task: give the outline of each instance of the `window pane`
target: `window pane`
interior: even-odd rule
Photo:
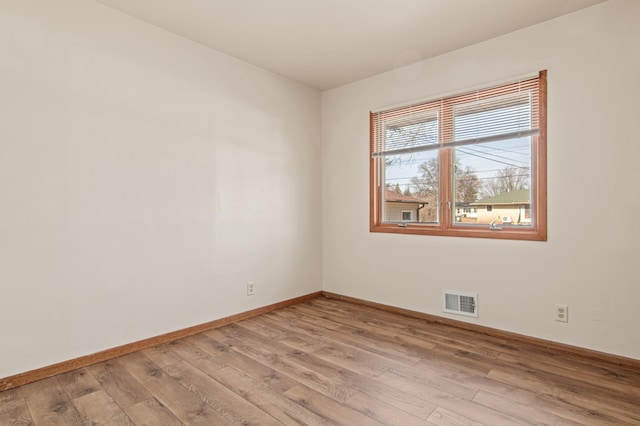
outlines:
[[[455,148],[454,182],[455,206],[453,211],[455,223],[487,225],[493,221],[495,225],[520,226],[530,226],[532,202],[531,191],[531,138],[522,138]]]
[[[412,212],[410,221],[422,223],[438,223],[439,189],[439,159],[437,150],[384,157],[385,171],[384,175],[383,222],[397,222],[408,221],[402,213],[408,211]]]
[[[531,162],[532,154],[530,137],[462,146],[455,149],[453,171],[454,175],[453,214],[454,223],[486,225],[531,225],[530,215],[525,214],[531,207]],[[531,128],[531,106],[529,96],[525,93],[517,93],[513,95],[494,97],[457,106],[454,113],[455,140],[486,137]],[[477,207],[477,213],[465,213],[464,208]]]

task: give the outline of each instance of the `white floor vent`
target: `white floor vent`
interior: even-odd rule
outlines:
[[[468,293],[456,291],[444,290],[443,293],[443,311],[449,313],[474,317],[478,317],[477,293]]]

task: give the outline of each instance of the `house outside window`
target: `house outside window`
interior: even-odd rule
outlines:
[[[527,214],[530,204],[530,191],[526,189],[521,190],[511,191],[503,193],[496,197],[492,197],[477,201],[474,205],[480,207],[486,206],[486,211],[482,210],[477,219],[478,223],[488,224],[495,220],[495,224],[530,225],[530,214]]]
[[[541,71],[538,75],[457,95],[371,113],[370,230],[374,232],[533,240],[546,240],[546,71]],[[412,201],[417,203],[416,207],[397,212],[399,203]],[[388,192],[389,187],[408,199],[402,200]],[[505,226],[488,226],[497,223]]]
[[[387,220],[391,223],[400,223],[419,220],[419,218],[424,218],[424,212],[429,204],[426,200],[404,194],[395,190],[385,189],[385,209],[387,216]]]

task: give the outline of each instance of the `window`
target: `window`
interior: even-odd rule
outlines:
[[[411,221],[412,219],[412,212],[410,211],[403,210],[402,213],[402,220],[405,221]]]
[[[546,72],[542,70],[538,75],[512,82],[457,95],[371,113],[370,174],[371,209],[370,214],[370,230],[374,232],[533,240],[546,241]],[[387,196],[397,198],[388,188],[421,205],[411,223],[398,223],[392,200],[387,200]],[[460,208],[463,212],[475,214],[460,215]],[[407,221],[403,210],[402,220]]]

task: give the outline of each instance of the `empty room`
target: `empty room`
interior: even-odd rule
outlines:
[[[640,142],[640,0],[0,0],[0,425],[334,424],[339,425],[640,425],[640,218]]]

